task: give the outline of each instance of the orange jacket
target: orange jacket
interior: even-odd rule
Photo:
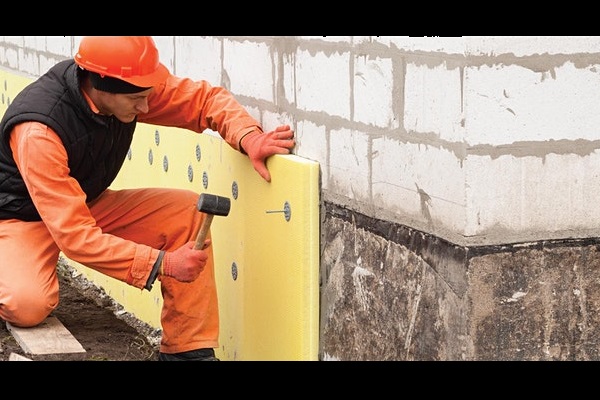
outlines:
[[[69,174],[67,154],[57,134],[46,125],[36,122],[26,122],[16,126],[11,134],[10,145],[16,162],[36,206],[47,228],[60,249],[67,257],[84,265],[93,265],[97,270],[108,269],[119,270],[117,278],[135,287],[144,288],[152,267],[158,256],[159,250],[105,233],[98,227],[85,202],[86,196],[76,181]],[[149,113],[138,116],[138,122],[183,128],[200,133],[208,128],[219,133],[228,144],[238,151],[240,138],[252,130],[262,131],[260,124],[241,106],[229,92],[222,88],[211,86],[207,81],[197,81],[171,76],[165,83],[157,87],[148,98]],[[90,107],[97,113],[97,107],[87,98]]]
[[[199,133],[208,128],[219,133],[228,144],[239,151],[239,141],[245,134],[255,130],[262,131],[262,127],[237,101],[227,90],[221,87],[214,87],[205,81],[193,81],[187,78],[178,78],[172,75],[165,83],[155,88],[149,98],[149,113],[138,116],[138,121],[157,125],[172,126],[188,129]]]

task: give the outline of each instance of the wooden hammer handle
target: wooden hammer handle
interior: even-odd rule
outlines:
[[[199,249],[203,249],[204,247],[204,243],[210,228],[214,215],[212,214],[206,214],[206,216],[199,230],[197,235],[195,244],[194,249],[198,250]]]

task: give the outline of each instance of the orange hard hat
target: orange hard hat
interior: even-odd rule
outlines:
[[[170,74],[168,70],[159,60],[159,54],[153,39],[148,36],[87,36],[82,38],[78,51],[74,58],[76,63],[84,69],[106,76],[119,79],[139,87],[148,87],[155,86],[165,81]]]

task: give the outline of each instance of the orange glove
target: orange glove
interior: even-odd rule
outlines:
[[[190,241],[176,250],[171,252],[165,252],[160,271],[161,275],[170,276],[182,282],[191,282],[195,280],[203,270],[206,264],[208,257],[208,253],[204,250],[194,250],[195,241]]]
[[[275,154],[289,154],[295,143],[294,138],[294,133],[288,125],[278,127],[273,131],[269,133],[261,133],[254,131],[244,136],[240,141],[240,150],[244,153],[248,155],[255,169],[267,182],[271,182],[271,176],[265,164],[268,157]]]

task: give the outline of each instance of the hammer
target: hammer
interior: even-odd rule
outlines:
[[[214,215],[225,216],[229,214],[231,202],[229,198],[212,194],[202,193],[197,203],[197,208],[199,212],[206,213],[206,216],[198,232],[194,248],[196,250],[204,248],[204,243],[214,216]]]

